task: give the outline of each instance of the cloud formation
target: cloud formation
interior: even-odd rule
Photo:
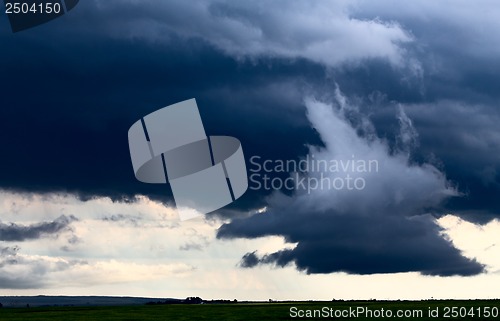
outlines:
[[[500,185],[499,128],[500,75],[498,29],[499,8],[495,1],[455,2],[418,1],[402,5],[397,1],[252,2],[216,1],[137,1],[97,0],[84,2],[69,16],[13,37],[4,16],[0,29],[3,78],[0,136],[7,137],[0,162],[2,188],[15,193],[0,191],[0,214],[3,228],[11,239],[22,241],[27,264],[1,271],[2,282],[12,287],[36,287],[28,266],[39,264],[37,257],[50,253],[63,267],[67,257],[121,258],[146,262],[176,258],[184,263],[192,259],[196,267],[211,265],[220,275],[191,274],[192,289],[205,281],[210,291],[227,282],[228,272],[219,270],[222,260],[232,267],[243,254],[242,267],[260,264],[293,265],[309,273],[348,272],[362,274],[413,271],[436,275],[472,275],[480,272],[483,267],[472,259],[477,252],[459,252],[469,240],[465,235],[462,244],[450,243],[431,215],[450,213],[481,223],[498,217]],[[360,175],[368,182],[364,192],[318,192],[287,197],[277,194],[264,203],[265,192],[247,193],[238,205],[217,216],[234,220],[220,229],[218,237],[232,240],[214,251],[213,227],[199,236],[185,233],[168,207],[169,187],[142,184],[134,179],[124,134],[135,120],[159,107],[194,97],[203,102],[206,125],[241,139],[247,155],[293,159],[309,154],[319,157],[380,157],[380,172]],[[44,274],[60,286],[74,278],[78,292],[81,285],[102,283],[105,288],[111,280],[88,276],[96,266],[78,265],[89,272],[73,275],[74,269]],[[332,117],[329,105],[308,99],[308,119],[301,103],[305,94],[328,102],[336,82],[350,96],[364,102],[358,111],[344,103],[338,94]],[[72,213],[81,220],[71,224],[74,234],[54,239],[48,237],[65,231],[37,234],[41,226],[56,222],[59,214]],[[250,275],[249,285],[266,284],[278,275],[300,276],[289,267],[262,281],[255,270],[234,270],[235,289],[243,289],[241,274]],[[253,246],[264,235],[284,236],[290,249]],[[418,278],[418,282],[431,280],[420,294],[438,290],[450,278]],[[475,278],[447,283],[447,290],[474,283],[480,296],[483,290]],[[235,212],[267,205],[267,212],[248,217]],[[9,246],[4,263],[21,259]],[[120,268],[122,281],[135,278],[128,268]],[[375,276],[369,280],[386,277],[393,284],[401,275]],[[107,276],[123,264],[108,263]],[[304,276],[305,286],[322,276]],[[495,255],[493,246],[478,261]],[[136,273],[146,275],[152,270],[142,266]],[[322,142],[306,121],[315,124]],[[164,284],[176,282],[175,276]],[[275,274],[273,269],[259,270]],[[375,295],[382,293],[374,286]]]
[[[20,248],[16,246],[12,247],[5,247],[0,250],[0,288],[5,289],[28,289],[45,287],[48,283],[47,274],[56,272],[65,271],[74,266],[87,263],[82,260],[68,260],[35,256],[24,255],[19,253]]]
[[[297,1],[263,1],[241,2],[214,0],[186,1],[172,1],[159,3],[155,1],[128,2],[126,6],[121,5],[114,25],[108,25],[108,31],[117,37],[141,38],[156,42],[168,42],[173,37],[200,39],[212,45],[225,53],[237,58],[273,57],[291,59],[305,59],[328,66],[337,66],[343,63],[356,63],[365,59],[386,59],[395,65],[403,65],[404,50],[403,45],[412,41],[413,37],[396,22],[377,19],[357,19],[350,16],[351,7],[348,1],[330,1],[312,2],[303,0]],[[97,9],[105,14],[117,9],[117,1],[97,1]]]
[[[407,150],[390,152],[386,142],[376,136],[370,123],[366,120],[359,123],[356,129],[346,116],[357,112],[337,89],[335,106],[309,99],[305,101],[309,120],[322,139],[324,147],[309,146],[309,157],[318,160],[345,160],[349,159],[376,160],[379,165],[378,171],[362,173],[348,168],[347,172],[353,178],[362,178],[365,182],[365,188],[358,190],[322,188],[310,191],[298,190],[290,197],[277,193],[271,197],[267,211],[247,218],[234,220],[219,229],[218,238],[252,238],[271,235],[283,235],[288,242],[299,244],[294,248],[267,254],[260,258],[254,252],[243,256],[242,267],[251,267],[261,263],[272,263],[282,267],[294,262],[298,269],[311,273],[345,272],[359,274],[407,272],[413,271],[433,275],[474,275],[483,271],[483,266],[476,261],[463,257],[450,241],[441,236],[441,230],[429,212],[438,207],[446,198],[460,196],[437,168],[427,163],[417,164],[411,162]],[[398,116],[401,126],[400,136],[406,145],[411,144],[416,134],[408,117],[401,109]],[[346,173],[322,171],[305,174],[321,180],[325,174],[334,179]]]
[[[67,286],[74,286],[78,287],[117,283],[150,280],[171,275],[180,275],[191,272],[194,268],[188,264],[180,263],[167,263],[145,264],[111,259],[105,260],[79,259],[23,254],[19,253],[20,247],[6,247],[0,250],[0,289],[38,289]]]
[[[0,241],[22,241],[36,239],[46,236],[55,235],[70,229],[70,224],[78,219],[73,216],[68,216],[62,215],[52,222],[46,222],[38,223],[26,226],[20,225],[14,223],[6,224],[0,222]]]
[[[474,222],[485,223],[498,216],[500,212],[500,206],[496,200],[500,192],[500,159],[498,151],[500,150],[500,132],[497,125],[500,120],[500,114],[495,106],[483,103],[470,103],[454,100],[444,100],[432,103],[405,104],[404,108],[410,117],[423,129],[419,134],[421,154],[434,155],[433,157],[439,160],[441,168],[447,172],[447,176],[456,183],[457,188],[463,193],[462,197],[449,199],[445,206],[448,211],[468,219]]]

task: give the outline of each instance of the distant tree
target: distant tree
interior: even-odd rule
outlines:
[[[199,297],[189,297],[184,300],[184,303],[189,304],[200,304],[204,301]]]

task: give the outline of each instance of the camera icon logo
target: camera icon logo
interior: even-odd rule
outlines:
[[[207,136],[202,121],[195,99],[191,99],[165,107],[145,116],[130,127],[128,134],[128,139],[131,158],[135,176],[140,181],[146,183],[157,183],[161,184],[170,183],[178,212],[181,220],[187,220],[219,209],[231,203],[243,195],[248,187],[248,179],[244,155],[240,141],[234,137],[224,136]]]

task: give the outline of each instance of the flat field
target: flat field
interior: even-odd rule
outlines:
[[[185,305],[181,304],[163,305],[148,305],[101,307],[52,307],[30,308],[0,308],[0,320],[26,320],[49,321],[69,320],[73,321],[86,320],[106,321],[111,320],[121,321],[144,320],[214,320],[218,321],[255,320],[335,320],[481,320],[500,320],[500,301],[493,300],[449,301],[441,300],[437,301],[341,301],[319,302],[287,302]]]

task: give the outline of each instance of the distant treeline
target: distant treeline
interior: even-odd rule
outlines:
[[[155,305],[176,304],[226,304],[235,303],[239,302],[236,299],[232,300],[223,299],[209,300],[203,300],[202,298],[198,297],[187,297],[187,298],[183,300],[179,299],[170,299],[154,301],[147,302],[146,305]]]

